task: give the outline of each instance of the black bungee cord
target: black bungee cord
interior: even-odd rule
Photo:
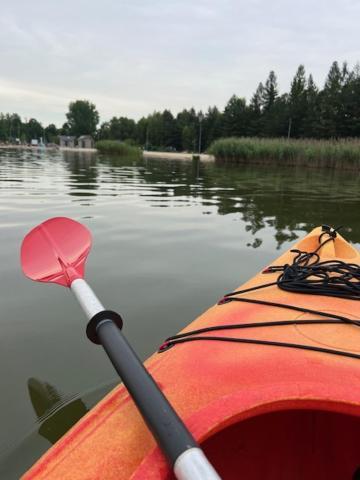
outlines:
[[[311,294],[315,295],[332,296],[354,300],[360,300],[360,269],[359,265],[338,260],[331,260],[320,262],[319,250],[327,243],[334,240],[340,227],[334,228],[324,225],[319,240],[319,246],[312,252],[306,252],[295,249],[290,251],[296,254],[291,265],[271,266],[264,270],[263,274],[281,272],[276,281],[249,288],[228,293],[217,304],[222,305],[234,301],[258,304],[268,306],[278,307],[325,317],[324,319],[269,321],[264,322],[239,324],[222,325],[195,330],[168,337],[157,352],[162,353],[177,344],[194,341],[217,341],[274,346],[307,350],[360,359],[360,354],[345,351],[302,344],[232,337],[201,335],[204,333],[225,330],[293,325],[328,324],[348,324],[360,326],[360,319],[354,320],[342,315],[333,314],[298,306],[248,298],[237,296],[245,293],[276,285],[281,289],[294,293]],[[321,241],[324,235],[328,236],[327,240]]]

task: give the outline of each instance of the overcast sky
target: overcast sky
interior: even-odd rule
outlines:
[[[287,91],[292,78],[300,62],[305,65],[307,73],[312,73],[319,86],[323,84],[330,65],[335,60],[347,60],[351,67],[360,59],[359,40],[360,0],[304,0],[297,2],[282,0],[101,0],[97,1],[89,0],[18,0],[10,2],[3,0],[1,4],[0,25],[0,112],[18,112],[24,118],[34,117],[46,124],[52,122],[62,126],[69,101],[85,98],[95,102],[103,121],[122,115],[137,119],[155,110],[170,108],[174,114],[184,108],[206,109],[210,105],[216,105],[222,109],[232,94],[250,98],[258,83],[266,79],[270,70],[275,70],[281,92]]]

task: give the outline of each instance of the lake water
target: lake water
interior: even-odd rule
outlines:
[[[266,167],[223,166],[207,163],[158,160],[134,160],[74,152],[53,153],[11,150],[0,150],[0,375],[1,383],[0,478],[15,479],[118,381],[110,363],[101,348],[90,343],[85,336],[85,317],[69,291],[61,286],[33,283],[22,276],[19,260],[20,245],[24,236],[32,227],[52,216],[68,216],[85,224],[93,233],[93,248],[87,263],[87,279],[105,306],[120,312],[125,321],[124,332],[143,359],[154,351],[165,337],[175,333],[223,295],[254,274],[290,246],[292,242],[319,224],[343,225],[343,236],[360,246],[360,177],[352,173],[327,170],[273,169]]]

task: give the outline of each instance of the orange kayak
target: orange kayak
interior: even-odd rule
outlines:
[[[146,363],[147,368],[199,443],[223,479],[270,480],[326,479],[331,480],[360,480],[360,315],[357,294],[349,290],[357,288],[356,268],[360,265],[360,254],[338,234],[316,228],[293,247],[298,251],[287,251],[269,267],[239,288],[240,292],[231,294],[200,316],[181,333],[163,345],[163,352],[154,354]],[[67,433],[24,475],[23,479],[70,480],[162,480],[174,477],[123,385],[111,392]],[[282,265],[287,267],[303,257],[301,252],[316,252],[303,262],[305,268],[315,260],[328,264],[335,261],[337,270],[329,275],[333,280],[313,273],[306,287],[302,281],[278,280]],[[324,291],[314,295],[312,281],[320,278]],[[339,295],[338,278],[342,278],[344,295]],[[263,288],[254,288],[265,284],[272,284]],[[295,291],[287,286],[296,284]]]

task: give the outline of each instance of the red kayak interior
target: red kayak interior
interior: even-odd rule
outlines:
[[[360,418],[352,415],[335,412],[315,410],[283,410],[259,415],[229,426],[207,439],[202,445],[206,453],[223,479],[230,480],[244,479],[249,480],[360,480]]]

